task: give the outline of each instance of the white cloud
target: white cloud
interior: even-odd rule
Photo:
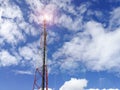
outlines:
[[[27,65],[32,67],[33,68],[40,68],[41,70],[41,68],[43,64],[42,65],[43,57],[42,51],[43,51],[40,47],[39,45],[40,43],[39,39],[37,42],[27,44],[27,45],[20,48],[19,49],[19,55],[21,58],[21,63],[23,66],[27,66]],[[52,62],[50,62],[52,61],[47,58],[46,59],[46,62],[48,66],[48,68],[47,67],[48,71],[48,75],[49,74],[51,70],[51,66],[50,68],[49,65],[51,65]]]
[[[24,37],[20,31],[19,30],[16,23],[14,21],[15,18],[20,20],[23,19],[22,14],[22,13],[19,8],[19,7],[15,5],[11,5],[8,0],[4,1],[3,2],[1,1],[2,2],[0,12],[0,36],[1,38],[0,39],[1,43],[0,41],[1,44],[5,42],[7,42],[11,44],[14,44],[19,43],[17,42],[24,39]]]
[[[65,11],[67,13],[63,13],[61,12],[60,16],[58,16],[57,22],[56,22],[58,26],[66,28],[69,30],[76,31],[81,30],[83,27],[83,16],[84,18],[83,14],[87,11],[88,6],[89,8],[89,3],[81,4],[81,5],[77,7],[73,4],[72,3],[71,1],[67,2],[68,1],[63,2],[65,1],[62,2],[62,0],[60,4],[62,4],[61,8],[58,9]],[[69,14],[70,15],[67,14],[68,12]]]
[[[4,50],[3,49],[0,53],[0,66],[4,66],[17,65],[19,63],[19,59],[18,61],[17,58],[9,53],[8,51]]]
[[[85,89],[88,90],[101,90],[97,88],[95,88],[97,89],[93,88],[89,88],[91,89]]]
[[[34,22],[38,24],[42,24],[43,23],[43,19],[44,15],[50,15],[52,19],[52,21],[48,23],[53,23],[53,18],[56,11],[56,9],[57,9],[55,4],[50,3],[46,5],[45,5],[39,0],[33,0],[35,1],[31,0],[26,0],[26,1],[30,6],[30,7],[33,12],[30,13],[29,20],[30,22]]]
[[[86,28],[87,26],[87,31],[89,32],[92,37],[91,43],[90,41],[87,45],[87,48],[84,54],[84,56],[83,56],[86,61],[84,62],[87,63],[88,68],[91,68],[91,66],[93,70],[109,70],[115,68],[115,69],[117,68],[115,67],[120,68],[118,64],[119,62],[120,64],[120,57],[118,55],[120,50],[119,43],[120,37],[119,39],[120,31],[119,29],[112,32],[104,32],[106,31],[101,24],[96,23],[92,22],[88,22]],[[107,66],[106,64],[107,62]]]
[[[35,1],[31,0],[26,0],[27,4],[29,4],[31,9],[34,10],[36,7],[36,12],[38,10],[42,11],[43,6],[45,6],[39,1],[41,0],[33,0]]]
[[[3,38],[0,38],[3,42],[0,43],[2,43],[7,42],[11,44],[17,44],[20,40],[24,40],[24,36],[22,34],[18,29],[15,23],[11,21],[5,20],[1,23],[0,30],[0,36]]]
[[[38,24],[42,24],[43,20],[43,16],[44,14],[53,15],[52,17],[53,17],[51,22],[49,23],[54,24],[56,24],[58,26],[67,28],[69,30],[74,30],[72,31],[80,30],[82,27],[82,21],[83,17],[82,14],[86,12],[84,11],[87,11],[87,7],[90,5],[88,3],[86,4],[81,5],[77,7],[74,6],[74,4],[72,4],[71,0],[64,1],[62,0],[56,1],[58,0],[52,0],[48,3],[50,4],[45,5],[38,0],[33,1],[31,0],[26,0],[33,12],[30,15],[30,22],[36,22]],[[70,15],[66,14],[67,13],[68,13],[74,16],[75,16],[74,20]],[[66,13],[61,12],[64,11],[66,12]]]
[[[32,75],[32,72],[30,71],[18,70],[13,71],[17,74],[26,75]]]
[[[117,88],[111,88],[109,89],[102,89],[105,90],[120,90]]]
[[[18,53],[16,49],[20,48],[19,47],[19,44],[22,42],[26,41],[27,43],[27,35],[34,36],[35,38],[38,34],[39,30],[36,30],[35,27],[34,27],[25,21],[24,20],[23,13],[19,7],[20,6],[18,6],[13,2],[8,1],[10,0],[1,0],[0,3],[2,3],[0,7],[0,47],[1,51],[0,52],[1,54],[5,54],[12,57],[10,60],[6,60],[9,58],[5,57],[3,58],[5,59],[4,61],[2,57],[1,64],[2,66],[17,65],[17,61],[18,61],[21,60],[22,61],[19,62],[22,63],[26,62],[26,60],[22,60],[21,59],[21,57]],[[6,53],[3,53],[4,50],[3,47],[6,47],[6,44],[10,46],[11,47],[7,47]],[[29,55],[32,51],[26,54]],[[28,58],[26,55],[25,57],[23,57],[28,59]],[[16,61],[15,63],[15,59],[17,59]],[[35,55],[34,56],[38,56],[36,55]],[[11,51],[12,49],[12,53]],[[25,54],[24,52],[23,54]],[[31,57],[33,56],[31,56],[29,56]]]
[[[47,34],[48,32],[47,37],[47,44],[49,45],[54,43],[58,41],[59,41],[60,37],[59,34],[51,30],[48,30]],[[43,38],[43,37],[42,36],[42,38]],[[42,41],[43,41],[43,40],[42,39]]]
[[[89,88],[91,89],[84,89],[87,90],[120,90],[116,88],[111,88],[107,89],[103,88],[105,89],[101,89],[95,88],[97,89],[93,88]]]
[[[22,13],[18,6],[14,4],[11,5],[9,1],[10,0],[1,0],[0,4],[1,3],[2,3],[1,6],[2,13],[1,16],[11,19],[18,18],[20,18],[18,19],[22,18]]]
[[[67,81],[61,86],[59,90],[85,90],[83,89],[87,86],[87,82],[89,82],[85,79],[81,79],[71,78],[71,80]]]
[[[33,50],[29,47],[25,46],[26,47],[23,47],[19,49],[20,55],[22,55],[24,59],[29,60],[31,60],[33,54]]]
[[[68,81],[64,81],[66,82],[58,89],[61,90],[120,90],[117,88],[105,88],[101,89],[97,88],[90,88],[86,89],[87,85],[88,85],[88,81],[86,79],[82,79],[70,78],[72,79]]]
[[[75,36],[73,38],[70,42],[65,42],[62,48],[60,48],[54,55],[53,53],[53,58],[58,61],[58,59],[61,61],[57,62],[55,62],[59,64],[62,69],[70,69],[71,71],[72,67],[74,69],[80,66],[81,64],[80,65],[81,61],[86,66],[88,70],[95,70],[99,71],[106,70],[110,71],[111,70],[119,72],[120,66],[119,67],[120,61],[119,53],[120,51],[119,43],[120,39],[120,30],[119,28],[111,32],[105,32],[107,31],[103,26],[101,23],[93,22],[95,21],[91,21],[87,23],[85,27],[85,31],[83,33],[79,33]]]
[[[0,9],[0,23],[2,19],[1,20],[2,16],[1,18],[3,10],[4,9]]]
[[[37,32],[40,32],[41,28],[37,29],[39,28],[36,28],[28,23],[27,23],[23,20],[22,20],[19,22],[20,21],[16,22],[19,28],[17,29],[23,33],[21,34],[25,37],[23,38],[26,39],[25,36],[25,34],[28,35],[36,37],[39,33]]]
[[[12,45],[16,45],[21,41],[25,41],[26,39],[26,38],[25,34],[29,35],[34,36],[38,35],[38,30],[35,30],[35,27],[34,27],[28,23],[24,21],[23,13],[19,7],[20,6],[18,6],[12,2],[9,2],[9,0],[2,0],[1,3],[2,3],[0,9],[0,44],[4,44],[4,42],[6,42]]]
[[[120,10],[120,7],[117,8],[116,8],[111,12],[111,16],[109,28],[112,30],[112,29],[116,29],[116,28],[120,27],[120,12],[119,14]]]
[[[93,22],[95,21],[89,21],[91,22],[86,22],[85,26],[85,30],[87,30],[82,33],[78,33],[74,36],[70,42],[65,42],[63,47],[58,50],[53,56],[54,60],[55,60],[59,59],[60,61],[55,63],[59,64],[61,69],[67,69],[75,68],[80,66],[79,63],[80,62],[84,63],[86,67],[90,70],[98,70],[96,71],[105,70],[113,70],[117,71],[120,67],[119,65],[120,61],[119,53],[120,49],[119,47],[119,43],[120,37],[119,39],[120,29],[117,27],[114,32],[114,30],[111,32],[105,32],[108,31],[101,23]],[[0,18],[0,25],[1,23],[0,30],[0,42],[1,46],[5,42],[12,44],[18,44],[20,40],[24,41],[26,39],[25,34],[36,36],[38,34],[38,30],[35,30],[35,28],[24,21],[23,15],[20,9],[17,5],[13,4],[11,5],[8,0],[2,0],[0,3],[3,3],[0,10],[0,16],[4,17],[5,18]],[[70,30],[78,30],[85,25],[82,25],[83,15],[88,9],[90,3],[86,3],[76,7],[71,3],[71,0],[65,0],[67,1],[59,0],[60,1],[55,0],[51,0],[49,4],[44,8],[46,12],[51,13],[57,12],[61,12],[61,14],[57,16],[57,18],[55,22],[57,24]],[[28,45],[23,47],[19,48],[19,52],[20,56],[18,57],[23,57],[23,59],[27,59],[24,61],[22,59],[22,62],[30,61],[31,64],[33,62],[39,57],[37,48],[31,45]],[[41,0],[34,0],[36,1],[30,0],[26,0],[27,4],[31,5],[30,6],[29,9],[33,10],[29,18],[31,22],[34,21],[38,23],[39,23],[38,19],[39,13],[40,15],[42,14],[37,11],[42,11],[44,6],[45,5],[39,1]],[[111,29],[112,28],[114,21],[118,27],[120,23],[119,16],[119,8],[118,8],[114,10],[113,11],[111,16],[110,25]],[[52,43],[56,38],[56,33],[50,32],[51,35],[49,37],[51,38],[48,43]],[[75,18],[72,18],[69,14],[65,14],[68,13],[75,16]],[[109,61],[108,65],[106,65],[106,61],[107,62]],[[99,12],[98,16],[100,15],[101,17],[101,13]],[[18,19],[15,23],[14,20],[15,19]],[[65,11],[66,13],[62,13],[62,11]],[[47,9],[51,8],[50,9],[50,10]]]
[[[75,31],[81,29],[82,25],[82,16],[80,17],[78,17],[74,19],[71,19],[73,18],[65,14],[62,14],[60,18],[59,16],[58,22],[58,26],[59,25],[68,29],[68,30],[72,30]]]
[[[40,68],[42,65],[42,53],[39,47],[39,40],[38,42],[32,43],[27,45],[20,48],[19,49],[19,53],[20,55],[23,59],[22,63],[23,61],[23,65],[24,64],[28,63],[34,67],[35,67],[35,68],[39,66]]]

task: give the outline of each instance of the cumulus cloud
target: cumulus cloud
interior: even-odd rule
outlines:
[[[86,79],[81,79],[71,78],[71,80],[67,81],[61,86],[59,90],[84,90],[87,85],[87,81],[88,82]]]
[[[16,56],[11,55],[8,51],[4,50],[3,49],[0,53],[0,66],[4,66],[17,65],[19,63],[19,59],[18,61],[17,58],[14,57]]]
[[[105,70],[116,69],[117,66],[119,69],[118,63],[120,63],[119,56],[118,56],[120,48],[119,45],[119,40],[120,40],[119,36],[120,32],[119,33],[119,28],[116,30],[112,32],[104,32],[106,31],[101,24],[99,24],[92,22],[88,22],[86,28],[87,26],[87,31],[90,33],[91,37],[92,38],[90,43],[88,45],[87,43],[87,48],[83,56],[83,57],[86,61],[84,62],[88,64],[87,65],[88,67],[92,67],[93,70]],[[106,66],[106,64],[108,61],[109,63]],[[95,64],[94,65],[92,64],[91,63],[91,62]]]
[[[94,21],[90,21],[86,23],[85,27],[85,31],[83,33],[79,33],[75,36],[73,38],[70,42],[65,42],[62,48],[59,49],[53,56],[53,58],[58,60],[59,59],[61,63],[60,62],[60,67],[64,68],[65,69],[69,67],[69,69],[73,68],[74,67],[78,67],[81,65],[78,63],[82,62],[86,66],[88,70],[98,70],[96,71],[108,70],[118,71],[120,67],[119,68],[120,59],[119,55],[120,49],[119,45],[120,37],[120,28],[118,28],[115,30],[111,32],[107,32],[106,28],[104,28],[102,24]],[[71,61],[71,64],[66,64],[69,63],[70,63]],[[106,64],[107,62],[107,66]]]
[[[68,81],[64,81],[66,82],[58,89],[61,90],[120,90],[117,88],[105,88],[101,89],[97,88],[86,88],[88,84],[88,81],[86,79],[82,79],[70,78],[72,79]]]

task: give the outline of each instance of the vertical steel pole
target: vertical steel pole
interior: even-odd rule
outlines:
[[[46,20],[44,20],[44,32],[43,30],[44,36],[44,40],[43,53],[43,61],[42,74],[42,90],[44,90],[45,86],[45,70],[46,58],[46,38],[47,34],[46,29]]]
[[[46,67],[46,90],[48,90],[48,73],[47,64]]]

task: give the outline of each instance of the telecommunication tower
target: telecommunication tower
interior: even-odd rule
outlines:
[[[42,62],[42,68],[36,68],[34,79],[33,89],[31,90],[48,90],[48,73],[46,59],[46,40],[47,36],[46,25],[46,19],[44,19],[43,24],[43,59],[42,57],[43,61],[42,59],[43,64]]]

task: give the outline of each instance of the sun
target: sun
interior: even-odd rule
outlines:
[[[52,19],[52,15],[48,14],[44,14],[43,16],[43,20],[48,21],[46,22],[50,22]]]
[[[38,18],[40,24],[44,22],[44,20],[47,24],[51,24],[53,19],[53,15],[50,13],[42,13]]]
[[[42,24],[44,20],[45,22],[46,20],[46,23],[51,25],[52,23],[53,25],[54,15],[55,17],[54,12],[54,11],[46,9],[43,9],[43,11],[41,11],[38,15],[37,19],[39,24]]]

